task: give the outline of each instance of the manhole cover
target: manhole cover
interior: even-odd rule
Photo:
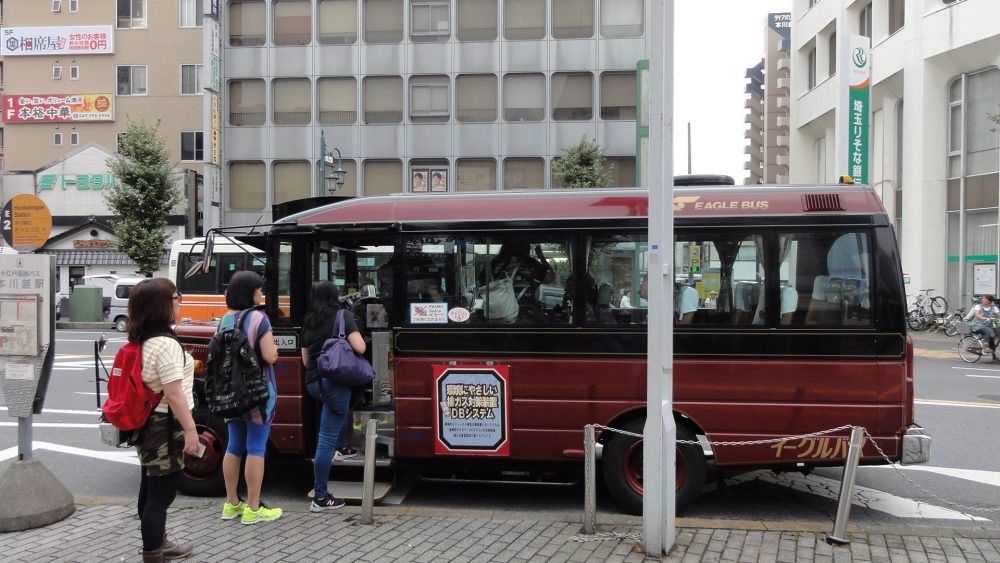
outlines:
[[[989,401],[1000,402],[1000,395],[979,395],[978,398]]]

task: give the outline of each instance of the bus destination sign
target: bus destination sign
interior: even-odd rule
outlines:
[[[510,455],[509,429],[509,366],[481,366],[459,367],[452,365],[434,365],[433,369],[434,379],[434,404],[438,406],[435,420],[435,453],[502,456]]]

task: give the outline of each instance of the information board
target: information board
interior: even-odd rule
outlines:
[[[38,295],[0,294],[0,356],[10,355],[17,356],[37,356],[40,351],[40,336],[41,302]]]
[[[510,455],[509,390],[509,366],[468,366],[438,365],[433,367],[434,381],[434,402],[436,406],[435,427],[435,454],[492,455]]]
[[[978,263],[973,265],[974,295],[979,296],[986,294],[995,294],[997,285],[996,270],[996,264],[992,263]]]

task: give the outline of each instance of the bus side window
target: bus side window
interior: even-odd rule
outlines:
[[[674,270],[674,322],[678,325],[761,325],[766,323],[765,298],[766,278],[763,257],[763,236],[750,234],[709,233],[695,235],[681,234],[675,238]]]
[[[786,324],[801,325],[842,326],[870,326],[872,322],[871,310],[870,237],[867,232],[819,232],[782,234],[781,278],[800,296],[794,313]]]
[[[645,235],[604,235],[588,238],[587,276],[581,280],[571,279],[566,284],[566,301],[570,300],[573,293],[582,291],[585,305],[584,317],[587,324],[647,324],[647,306],[643,281],[647,267],[647,239]],[[582,282],[582,286],[577,290],[577,281]]]

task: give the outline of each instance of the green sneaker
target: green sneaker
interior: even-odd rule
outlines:
[[[242,500],[237,504],[235,505],[225,502],[221,517],[222,520],[231,520],[241,516],[247,507],[246,503]]]
[[[244,509],[242,517],[242,524],[249,525],[261,522],[268,522],[276,520],[282,515],[282,509],[278,508],[268,508],[262,502],[258,510],[254,511],[247,505]]]

